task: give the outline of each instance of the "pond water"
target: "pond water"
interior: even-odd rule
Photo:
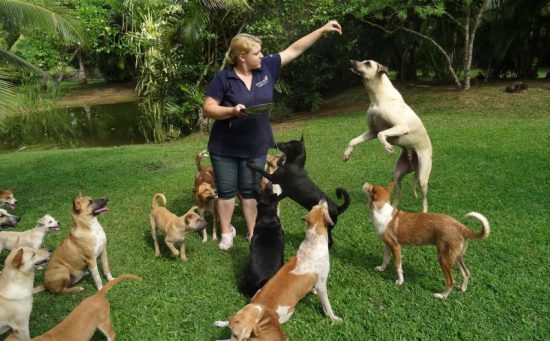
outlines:
[[[58,147],[80,147],[111,146],[135,144],[141,144],[146,142],[142,127],[143,115],[137,102],[124,102],[124,103],[93,105],[81,107],[58,108],[53,110],[35,112],[26,114],[20,117],[11,118],[3,131],[0,131],[0,140],[2,147],[11,149],[25,146],[40,145]]]
[[[109,146],[135,144],[140,144],[145,143],[145,138],[140,127],[140,123],[142,119],[142,114],[138,106],[137,102],[127,102],[125,103],[107,104],[82,107],[67,108],[65,114],[70,117],[70,124],[78,140],[72,141],[80,146]]]

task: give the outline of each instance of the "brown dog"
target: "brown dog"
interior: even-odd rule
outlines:
[[[255,304],[251,303],[244,307],[234,315],[229,318],[229,321],[218,321],[214,324],[218,327],[229,327],[232,332],[231,341],[285,341],[286,337],[282,328],[278,320],[278,316],[269,308],[261,304]]]
[[[157,228],[165,233],[165,242],[172,252],[173,256],[177,257],[179,255],[182,260],[187,260],[185,249],[185,235],[190,232],[203,230],[207,224],[203,217],[196,213],[197,206],[192,207],[183,215],[179,217],[169,211],[166,207],[166,197],[161,192],[154,195],[152,202],[152,210],[150,214],[151,231],[154,244],[156,258],[161,255],[160,254],[157,238]],[[175,242],[181,242],[180,252],[177,250],[174,245]],[[163,201],[160,207],[157,202],[159,199]]]
[[[36,288],[35,292],[41,292],[44,288],[51,292],[57,293],[78,292],[85,289],[81,287],[70,287],[85,276],[89,270],[98,291],[102,288],[102,281],[99,274],[97,264],[97,258],[100,258],[104,274],[109,281],[113,279],[109,266],[106,246],[107,242],[106,235],[97,218],[99,214],[107,211],[107,198],[94,199],[83,195],[79,192],[73,202],[72,214],[73,226],[67,236],[54,252],[51,259],[46,268],[43,285]]]
[[[98,328],[109,340],[115,340],[116,335],[112,326],[110,314],[110,305],[105,296],[110,289],[121,280],[129,278],[138,281],[142,281],[142,278],[129,274],[124,274],[110,281],[96,294],[85,299],[62,321],[57,325],[45,333],[32,339],[34,341],[80,340],[90,340]],[[17,339],[10,335],[7,341]]]
[[[195,163],[198,171],[195,177],[195,182],[193,192],[195,193],[200,216],[205,219],[205,213],[208,212],[212,217],[213,222],[212,225],[212,239],[217,241],[217,212],[216,208],[217,200],[217,194],[214,174],[212,166],[202,166],[201,163],[204,156],[205,156],[208,151],[204,150],[196,155]],[[205,227],[202,232],[203,237],[202,242],[207,242],[207,232]]]
[[[401,258],[401,245],[423,245],[430,244],[436,246],[438,259],[446,280],[445,292],[433,294],[438,298],[445,299],[452,290],[454,283],[452,273],[452,265],[456,264],[462,275],[463,281],[460,287],[462,291],[466,291],[470,274],[464,263],[464,257],[467,247],[467,239],[483,239],[489,237],[490,229],[488,221],[484,216],[476,212],[469,212],[465,217],[473,217],[479,220],[484,228],[481,232],[476,233],[448,215],[432,213],[415,213],[399,211],[390,205],[390,198],[394,185],[393,180],[387,188],[366,183],[363,186],[363,190],[368,196],[370,215],[377,234],[385,244],[385,251],[382,264],[374,269],[384,271],[388,265],[392,252],[395,259],[395,266],[398,277],[395,283],[401,286],[404,282]]]
[[[265,305],[276,313],[280,323],[286,322],[292,315],[299,300],[314,289],[320,299],[324,313],[333,321],[338,322],[342,320],[333,313],[328,296],[327,281],[330,268],[328,242],[328,226],[333,224],[328,211],[328,205],[325,199],[321,199],[303,219],[307,222],[308,226],[305,238],[301,244],[296,256],[292,257],[252,298],[251,303]]]
[[[16,200],[12,191],[14,187],[10,187],[10,188],[2,190],[0,190],[0,207],[4,207],[5,206],[11,209],[15,209],[16,207],[17,200]]]

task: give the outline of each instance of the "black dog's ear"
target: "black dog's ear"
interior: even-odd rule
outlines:
[[[387,75],[389,71],[387,67],[381,64],[378,64],[378,73],[385,73]]]
[[[304,134],[302,133],[301,137],[300,142],[304,142]]]

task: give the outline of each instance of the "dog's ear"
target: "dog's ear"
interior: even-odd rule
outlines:
[[[304,134],[302,133],[300,141],[301,142],[303,143],[304,141]]]
[[[193,193],[197,193],[197,188],[193,188],[192,191]]]
[[[80,191],[77,196],[73,201],[73,213],[78,214],[80,211],[82,207],[81,206],[79,198],[80,198]]]
[[[255,323],[253,329],[253,333],[256,337],[260,336],[260,321],[263,317],[264,311],[264,309],[260,308],[258,308],[259,312],[255,320]]]
[[[389,71],[387,67],[381,64],[378,64],[378,73],[385,73],[387,75]]]
[[[17,269],[20,268],[23,263],[23,257],[24,251],[21,247],[17,252],[15,256],[12,261],[12,266]]]

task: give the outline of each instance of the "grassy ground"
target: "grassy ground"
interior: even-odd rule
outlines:
[[[396,155],[388,156],[375,141],[358,146],[348,163],[341,162],[347,141],[363,132],[366,96],[361,87],[331,99],[333,115],[278,125],[275,129],[277,140],[284,141],[304,134],[308,150],[307,169],[317,184],[333,197],[335,187],[346,187],[351,194],[351,205],[340,218],[334,231],[335,245],[331,251],[331,270],[328,283],[331,306],[344,323],[334,324],[324,316],[318,297],[309,294],[300,302],[294,315],[283,327],[290,340],[439,339],[550,339],[550,320],[548,270],[550,259],[550,181],[548,176],[550,133],[550,83],[532,82],[526,94],[506,94],[501,84],[459,92],[441,88],[401,88],[406,100],[423,119],[434,145],[434,161],[429,194],[430,210],[450,214],[462,220],[465,213],[475,210],[486,214],[493,228],[488,240],[471,242],[465,259],[472,275],[468,292],[453,291],[446,301],[436,300],[431,294],[443,289],[443,278],[432,246],[404,249],[405,286],[399,287],[394,284],[395,275],[391,266],[384,274],[372,269],[381,263],[383,247],[375,235],[367,211],[367,201],[360,189],[364,181],[387,184]],[[242,213],[237,211],[233,224],[239,229],[235,247],[230,252],[221,252],[212,240],[203,245],[198,234],[189,235],[187,246],[189,261],[184,263],[171,257],[167,248],[162,244],[160,258],[154,259],[148,216],[152,195],[157,192],[165,192],[171,211],[182,213],[193,204],[194,155],[205,147],[208,136],[194,135],[171,144],[92,149],[36,151],[0,154],[0,187],[17,186],[15,192],[19,205],[15,213],[24,216],[18,230],[31,228],[40,216],[49,213],[62,222],[62,231],[46,237],[45,247],[56,247],[71,227],[71,201],[79,188],[91,196],[108,196],[110,211],[99,218],[107,234],[111,268],[114,274],[132,273],[143,277],[144,283],[123,282],[109,292],[114,325],[120,340],[210,340],[228,338],[230,331],[213,328],[212,321],[227,318],[248,302],[236,289],[248,252]],[[30,327],[32,336],[41,334],[59,322],[84,298],[95,292],[91,278],[82,281],[86,289],[83,293],[58,295],[43,293],[35,295]],[[286,239],[286,259],[295,253],[304,237],[305,223],[299,219],[307,212],[286,198],[282,206],[282,218]],[[419,211],[422,202],[410,196],[408,176],[400,209]],[[43,272],[38,271],[35,282],[41,282]],[[474,221],[467,221],[470,226],[480,229]],[[96,332],[95,341],[104,337]],[[0,257],[2,263],[6,256],[5,251]]]

